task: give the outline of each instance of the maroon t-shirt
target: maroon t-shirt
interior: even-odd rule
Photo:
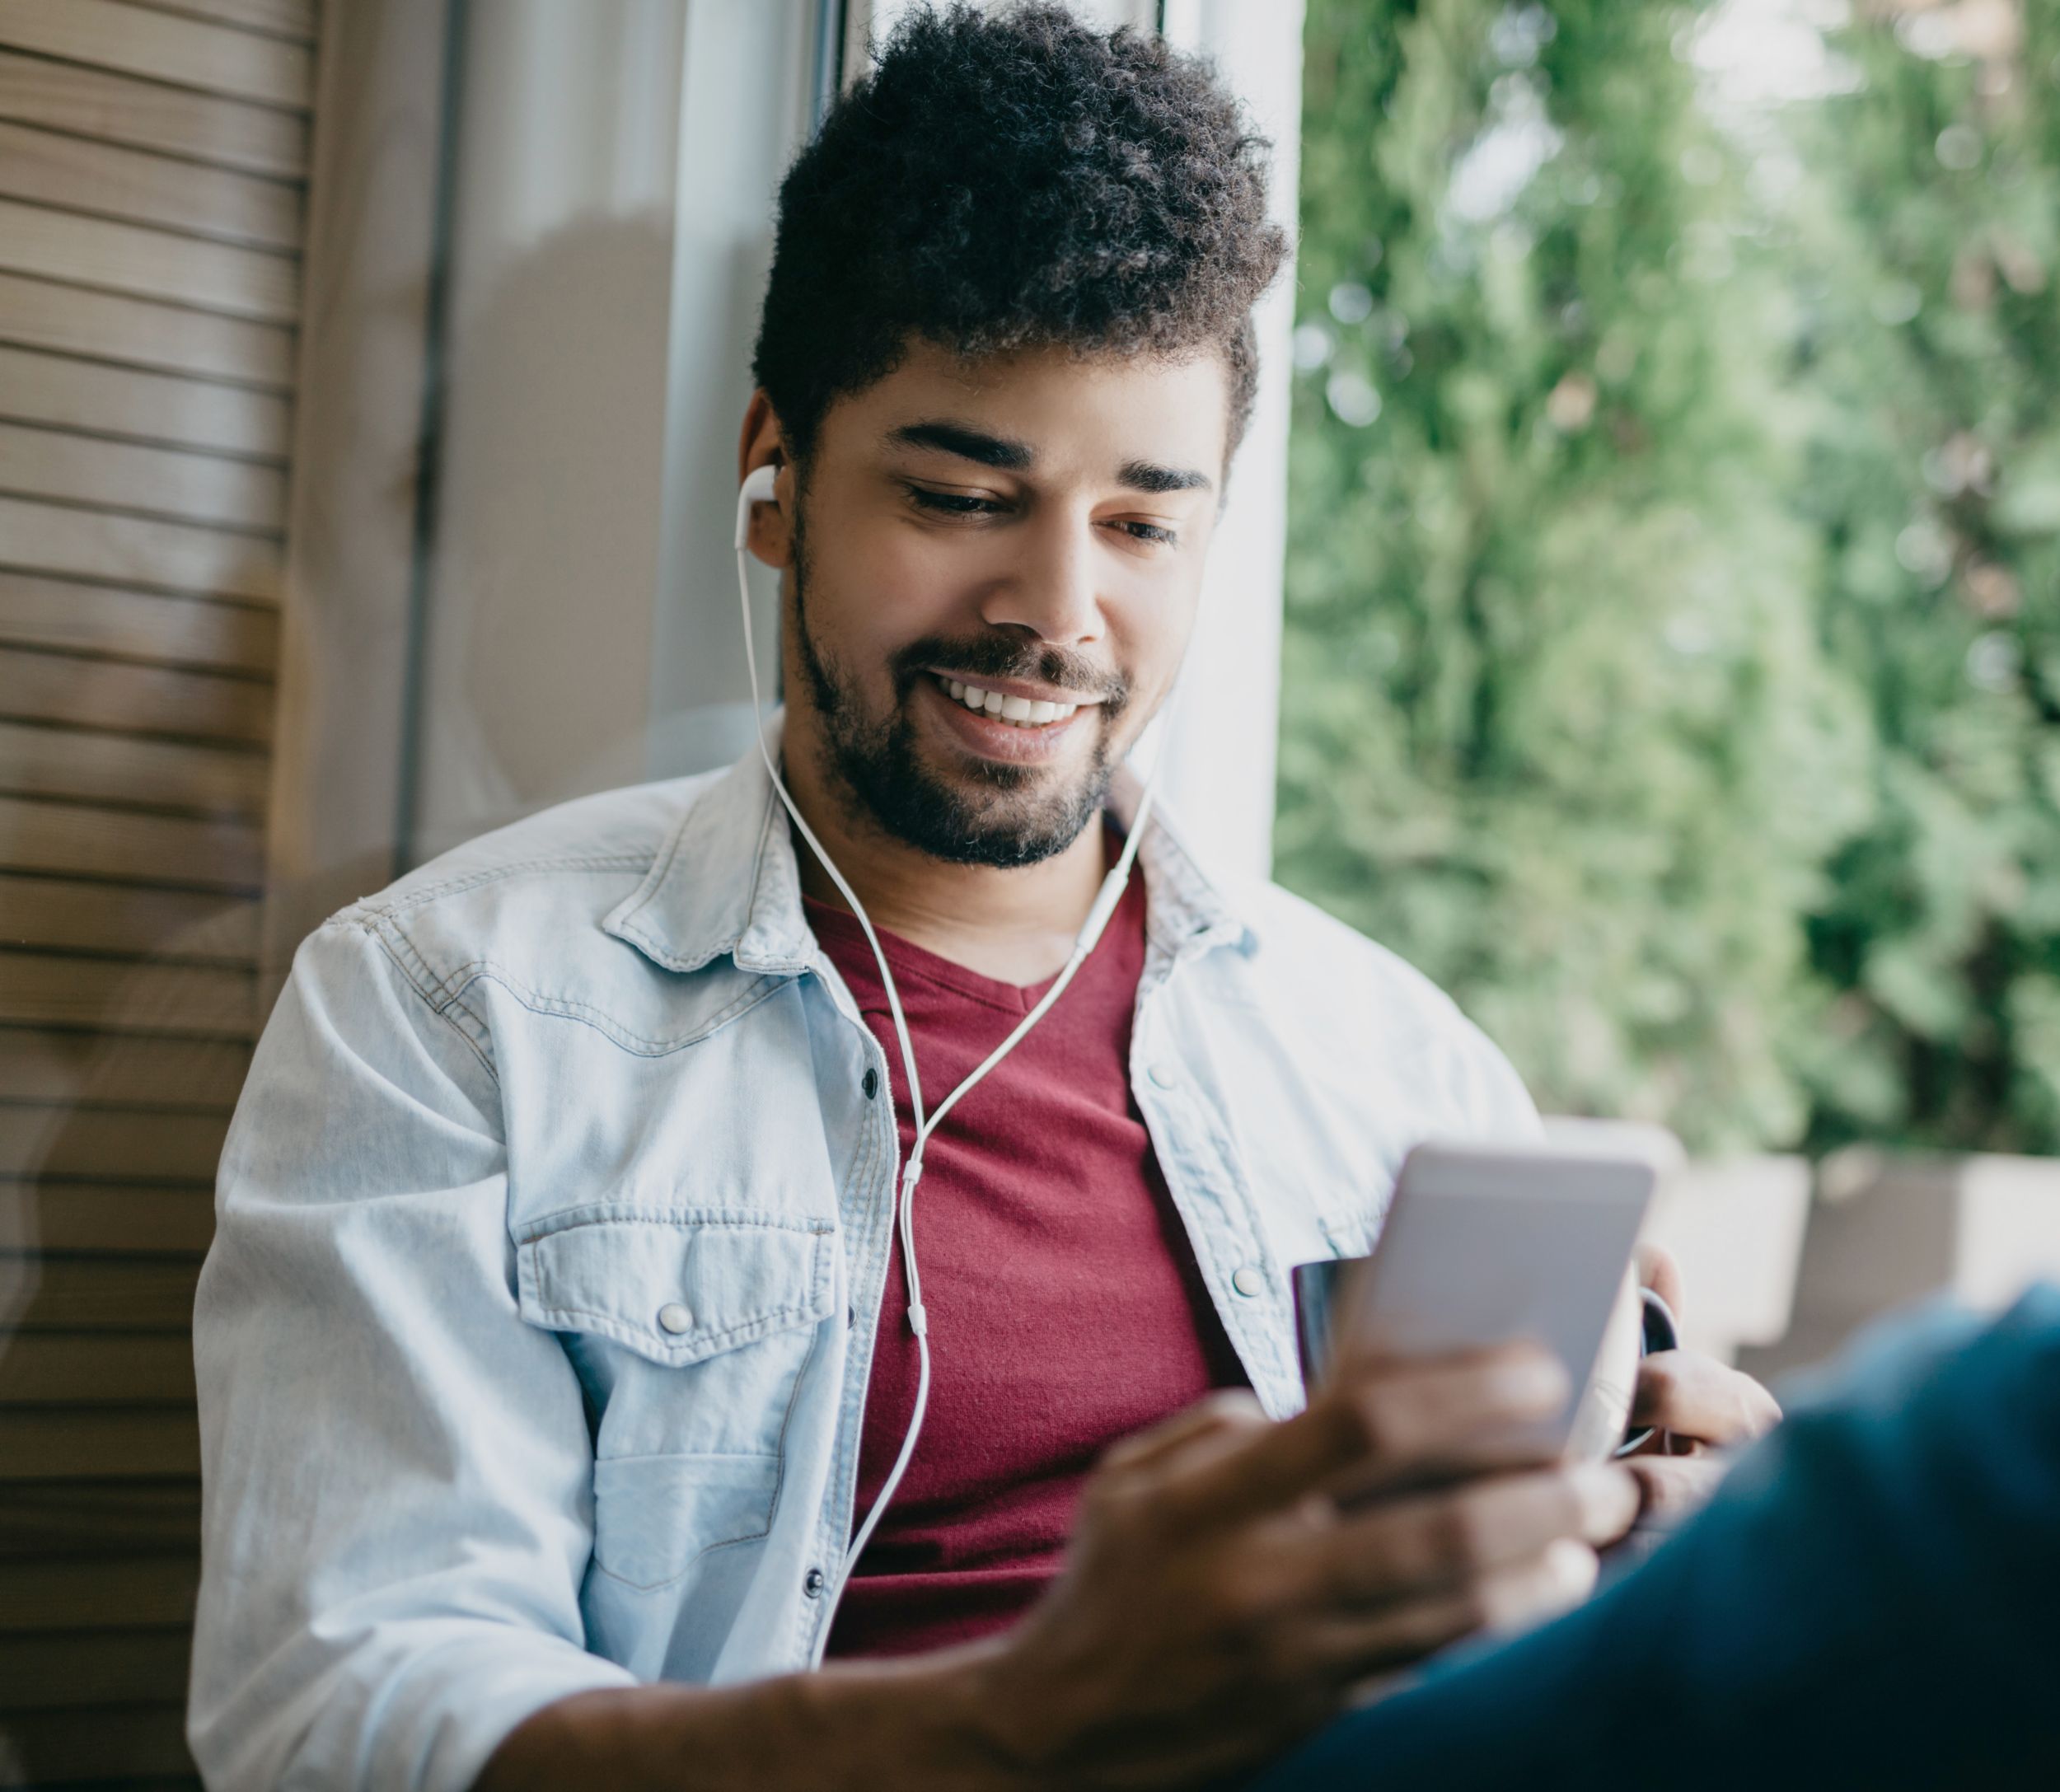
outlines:
[[[1109,1444],[1245,1376],[1206,1293],[1129,1088],[1133,1006],[1145,958],[1143,877],[1138,873],[1095,950],[1051,1010],[932,1135],[915,1201],[915,1243],[928,1311],[934,1375],[926,1421],[907,1472],[845,1590],[827,1645],[830,1656],[909,1654],[986,1635],[1014,1622],[1059,1568],[1084,1476]],[[1050,985],[1000,983],[883,931],[928,1103],[934,1107],[1006,1036]],[[898,1241],[891,1256],[864,1420],[854,1523],[862,1523],[893,1463],[913,1410],[919,1367]],[[876,962],[854,919],[811,900],[808,919],[887,1053],[905,1162],[914,1138],[903,1074]]]

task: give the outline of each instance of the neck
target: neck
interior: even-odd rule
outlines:
[[[1034,865],[1009,868],[951,863],[910,846],[864,818],[854,817],[820,771],[820,756],[798,739],[790,711],[784,776],[797,807],[859,900],[876,929],[897,934],[948,960],[1000,981],[1028,985],[1052,976],[1063,967],[1106,873],[1103,830],[1098,818],[1061,852]],[[850,905],[798,832],[794,842],[805,895],[840,908]]]

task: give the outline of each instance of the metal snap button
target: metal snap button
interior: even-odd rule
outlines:
[[[665,1331],[676,1336],[688,1331],[693,1326],[693,1316],[686,1306],[676,1303],[669,1303],[661,1307],[656,1317],[658,1326]]]
[[[806,1596],[811,1599],[821,1597],[826,1584],[826,1576],[819,1568],[812,1568],[804,1578],[803,1590]]]
[[[863,1093],[868,1100],[876,1098],[879,1087],[879,1077],[877,1069],[869,1067],[865,1070],[862,1081]]]
[[[1236,1270],[1230,1280],[1236,1294],[1247,1298],[1254,1298],[1262,1292],[1265,1284],[1262,1273],[1254,1266],[1246,1266]]]

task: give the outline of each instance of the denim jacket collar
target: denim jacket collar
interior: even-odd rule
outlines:
[[[667,970],[690,973],[727,954],[742,971],[793,976],[820,966],[820,951],[804,914],[793,834],[761,757],[755,750],[695,793],[684,815],[637,889],[605,918],[602,927]],[[1155,804],[1149,831],[1138,850],[1147,882],[1147,929],[1156,944],[1177,956],[1218,945],[1255,948],[1257,936],[1181,840],[1162,803]],[[1118,770],[1110,791],[1108,810],[1119,823],[1128,826],[1141,794],[1141,781],[1126,766]],[[768,730],[775,751],[780,744],[777,718]]]

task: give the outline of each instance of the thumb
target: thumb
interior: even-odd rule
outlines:
[[[1639,1283],[1658,1295],[1678,1320],[1683,1316],[1685,1298],[1685,1283],[1677,1260],[1663,1244],[1642,1240],[1636,1247],[1636,1261]]]

